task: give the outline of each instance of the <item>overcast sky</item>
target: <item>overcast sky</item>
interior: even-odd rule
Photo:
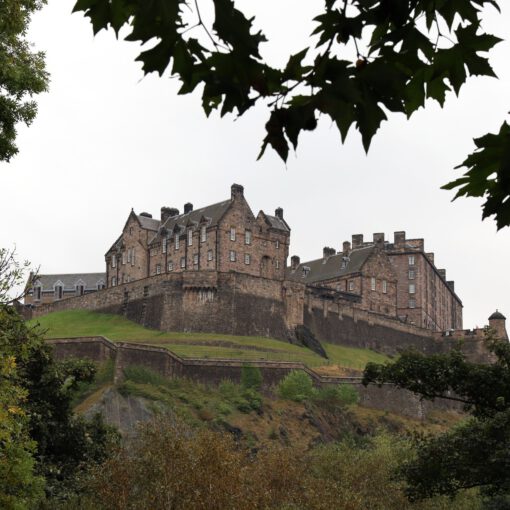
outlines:
[[[255,109],[237,121],[215,115],[207,119],[201,109],[199,95],[177,96],[178,83],[166,77],[143,77],[135,44],[116,41],[113,34],[103,32],[94,38],[89,22],[79,14],[71,15],[72,1],[49,0],[49,5],[34,17],[29,36],[39,50],[45,51],[51,82],[49,92],[38,98],[39,113],[31,128],[19,128],[19,155],[8,164],[0,163],[2,189],[0,247],[17,246],[19,255],[40,266],[43,273],[104,271],[104,254],[118,235],[132,207],[158,215],[161,206],[181,207],[189,200],[195,208],[229,198],[232,182],[245,186],[245,194],[255,214],[261,209],[272,214],[279,205],[292,229],[291,254],[299,254],[302,260],[320,257],[324,245],[340,249],[343,241],[360,232],[370,239],[373,232],[384,232],[392,242],[394,231],[406,230],[408,237],[425,238],[425,250],[435,252],[436,266],[445,268],[464,304],[464,327],[482,326],[497,307],[510,318],[510,228],[497,233],[493,220],[481,221],[481,201],[461,199],[451,204],[452,193],[438,188],[461,174],[453,169],[473,148],[472,138],[498,129],[510,108],[510,27],[506,2],[502,16],[489,11],[483,26],[505,40],[491,54],[491,61],[500,79],[474,78],[462,90],[459,98],[450,95],[443,111],[433,102],[408,121],[401,115],[393,115],[375,137],[368,157],[364,152],[358,133],[351,131],[344,146],[331,123],[323,119],[315,132],[302,135],[297,153],[290,156],[286,166],[269,150],[260,162],[256,162],[267,116],[263,108]],[[306,46],[312,18],[324,2],[266,1],[258,2],[259,23],[271,40],[264,53],[273,63],[283,63],[288,52],[296,52]]]

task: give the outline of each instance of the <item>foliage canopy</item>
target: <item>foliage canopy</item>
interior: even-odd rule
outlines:
[[[301,131],[314,131],[320,115],[329,117],[337,127],[343,141],[352,126],[360,131],[364,147],[368,151],[372,139],[389,112],[400,112],[409,117],[431,98],[443,106],[448,90],[457,94],[469,76],[496,76],[485,54],[501,39],[484,31],[481,25],[481,14],[486,4],[499,10],[498,0],[415,0],[411,1],[369,0],[324,0],[324,9],[314,20],[316,26],[304,48],[289,56],[284,68],[273,67],[260,54],[261,45],[268,40],[261,31],[255,28],[256,18],[245,15],[232,0],[158,1],[132,0],[77,0],[73,10],[85,12],[92,22],[94,33],[111,26],[118,34],[121,27],[127,27],[126,40],[144,44],[137,60],[142,61],[144,73],[156,72],[162,75],[168,66],[181,83],[180,94],[189,94],[202,85],[202,106],[207,115],[217,108],[222,116],[230,113],[240,116],[261,101],[270,110],[259,158],[269,145],[286,162],[291,145],[295,150]],[[483,217],[495,215],[499,228],[510,224],[510,180],[508,156],[510,144],[508,130],[505,123],[500,132],[477,140],[477,150],[462,165],[469,170],[463,177],[446,185],[446,189],[459,188],[456,196],[487,196]],[[205,22],[200,8],[213,10],[211,25]]]

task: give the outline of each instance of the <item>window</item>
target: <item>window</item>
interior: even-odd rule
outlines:
[[[175,239],[175,250],[179,250],[180,246],[180,241],[179,236],[176,232]]]
[[[383,280],[382,285],[382,292],[386,294],[387,292],[387,281],[385,280]]]
[[[163,238],[162,243],[162,253],[166,253],[167,251],[167,239],[165,238]]]
[[[173,271],[173,263],[174,262],[170,261],[168,263],[168,270],[169,272]]]
[[[372,277],[371,280],[371,290],[374,291],[376,290],[376,278]]]
[[[409,302],[409,308],[415,308],[416,306],[416,301],[414,299],[410,299]]]
[[[246,265],[250,265],[251,261],[251,257],[250,254],[246,253],[244,256],[244,261]]]
[[[132,248],[131,251],[131,265],[134,266],[135,262],[135,248]]]
[[[246,230],[245,233],[245,243],[246,245],[250,245],[252,241],[252,234],[250,230]]]
[[[234,250],[230,250],[229,254],[229,258],[231,262],[235,262],[236,260],[236,252]]]
[[[158,264],[156,266],[156,274],[159,274],[157,275],[161,274],[161,266],[162,265]]]
[[[82,296],[84,293],[84,286],[82,285],[77,285],[76,288],[76,293],[78,296]]]
[[[415,288],[415,284],[414,283],[410,283],[412,284],[409,284],[409,293],[411,294],[415,294],[416,290]]]
[[[201,228],[201,235],[200,233],[201,238],[201,242],[206,242],[207,238],[207,230],[205,225],[204,224]]]
[[[41,298],[41,286],[38,286],[34,288],[34,299],[36,300],[40,300]]]
[[[280,245],[280,244],[279,240],[276,240],[275,245],[276,245],[276,249],[279,249]]]
[[[186,261],[185,257],[181,257],[180,262],[180,266],[181,268],[185,268],[186,266]]]
[[[127,262],[130,263],[131,263],[131,248],[128,248],[127,255]]]
[[[199,261],[199,257],[198,254],[194,254],[193,257],[193,263],[194,265],[198,265]]]
[[[231,241],[235,241],[236,239],[236,231],[235,227],[231,227],[230,232],[230,239]]]
[[[115,268],[116,266],[116,257],[115,254],[112,258],[111,264],[112,268]]]
[[[111,283],[112,287],[116,286],[116,277],[112,277],[111,279]]]
[[[212,250],[208,250],[207,255],[207,259],[208,261],[212,261],[213,259],[213,252]]]
[[[192,229],[189,229],[188,232],[188,246],[192,246],[193,242],[193,233]]]
[[[105,284],[101,281],[97,283],[97,290],[101,290],[105,288]]]
[[[129,235],[133,235],[133,227],[130,227],[129,230]]]
[[[349,291],[354,291],[354,281],[349,281],[348,284]]]
[[[408,278],[412,280],[413,279],[415,279],[415,271],[413,270],[409,270],[408,274]]]
[[[410,256],[408,257],[409,265],[410,266],[416,265],[415,264],[415,256]]]
[[[277,270],[278,270],[280,266],[279,265],[279,260],[276,260],[275,262],[275,266]]]
[[[122,265],[125,265],[126,263],[126,252],[124,252],[126,251],[122,252]]]

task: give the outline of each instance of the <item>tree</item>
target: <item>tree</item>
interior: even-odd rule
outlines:
[[[29,98],[35,95],[47,90],[48,76],[45,70],[44,54],[40,52],[33,52],[30,43],[25,39],[31,15],[42,7],[44,0],[3,0],[0,5],[0,161],[8,161],[19,151],[15,145],[16,133],[16,125],[20,122],[29,125],[35,117],[37,110],[36,102]]]
[[[453,495],[464,489],[478,487],[489,496],[510,494],[510,474],[508,468],[510,461],[510,344],[506,341],[496,340],[493,333],[489,333],[486,341],[489,351],[495,355],[496,361],[491,364],[476,364],[468,362],[459,349],[442,355],[427,356],[416,352],[405,352],[396,362],[383,365],[368,363],[364,373],[364,384],[375,383],[379,385],[389,383],[414,392],[426,399],[443,398],[460,403],[473,417],[450,431],[435,437],[424,437],[419,439],[416,459],[405,464],[402,470],[409,484],[408,494],[411,499],[427,498],[438,494]]]
[[[269,145],[286,162],[290,146],[296,149],[300,132],[315,130],[319,116],[325,115],[335,123],[343,141],[352,125],[361,132],[364,147],[368,151],[372,138],[389,112],[400,112],[409,117],[429,99],[434,99],[442,106],[449,90],[458,94],[468,76],[496,76],[485,55],[500,39],[482,30],[481,13],[486,4],[499,10],[498,0],[460,0],[455,2],[431,0],[394,1],[386,0],[325,0],[323,12],[314,19],[316,26],[311,39],[302,50],[290,56],[284,69],[274,68],[262,59],[259,46],[267,40],[263,33],[254,29],[255,20],[236,8],[233,0],[156,1],[134,0],[77,0],[74,8],[90,18],[95,33],[112,26],[117,34],[122,27],[128,26],[127,40],[145,44],[137,59],[142,62],[144,73],[158,72],[161,76],[168,66],[181,83],[180,94],[189,94],[202,85],[202,105],[206,115],[219,108],[221,116],[231,113],[240,116],[261,101],[270,109],[259,159]],[[495,216],[499,228],[510,224],[510,136],[506,122],[498,133],[475,140],[478,149],[461,165],[468,169],[464,176],[446,185],[446,189],[458,188],[457,196],[486,196],[482,217]],[[210,25],[205,22],[201,12],[202,5],[213,9],[213,21]]]

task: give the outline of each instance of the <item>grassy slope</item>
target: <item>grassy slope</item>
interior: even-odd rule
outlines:
[[[352,368],[362,369],[368,361],[383,362],[389,358],[368,349],[359,349],[330,344],[323,344],[331,360],[327,361],[307,349],[278,340],[262,337],[237,336],[220,334],[164,332],[146,328],[118,315],[101,314],[84,310],[72,310],[62,312],[55,312],[31,321],[32,325],[38,323],[45,330],[47,338],[55,338],[102,335],[113,341],[136,342],[162,346],[183,357],[226,358],[237,358],[251,360],[301,361],[310,366],[320,366],[329,364]]]

